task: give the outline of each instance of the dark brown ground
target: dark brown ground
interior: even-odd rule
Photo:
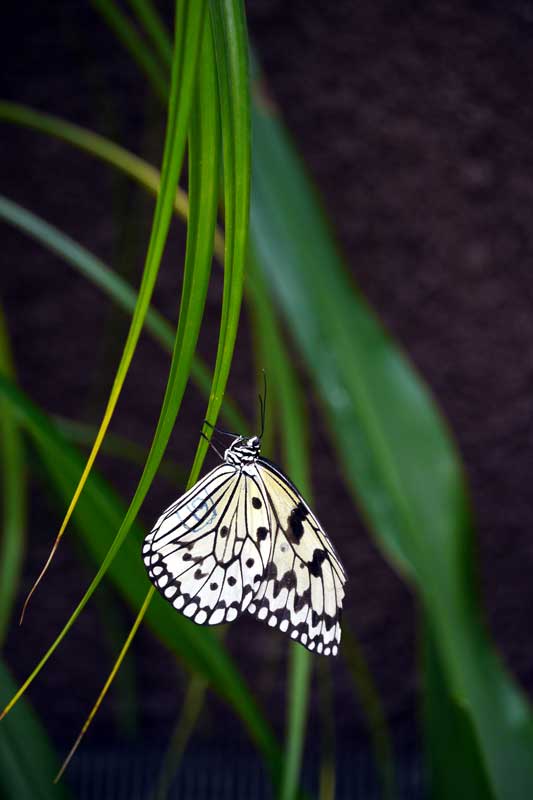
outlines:
[[[480,563],[489,624],[505,659],[523,686],[533,693],[533,646],[530,638],[533,601],[532,473],[533,297],[531,222],[533,218],[533,30],[529,3],[393,2],[322,2],[250,0],[248,8],[251,33],[274,96],[320,190],[356,280],[432,388],[455,433],[468,471],[477,518]],[[28,4],[4,19],[3,95],[96,129],[157,163],[160,151],[162,114],[133,66],[92,11],[77,1],[59,5]],[[1,291],[7,310],[21,384],[48,411],[98,422],[126,328],[103,297],[42,249],[3,225]],[[141,269],[152,205],[105,167],[52,140],[1,125],[0,190],[57,225],[136,282]],[[398,738],[410,738],[415,717],[414,612],[408,593],[383,560],[360,525],[334,471],[325,439],[318,429],[312,448],[318,512],[335,539],[351,577],[346,613],[360,638]],[[89,610],[44,673],[30,695],[56,735],[72,739],[110,664],[110,651],[102,642],[99,614]],[[92,573],[92,564],[81,570],[73,547],[65,544],[22,629],[9,639],[7,657],[18,677],[25,676],[74,605]],[[278,726],[283,725],[284,638],[249,620],[231,627],[230,648]],[[173,660],[143,631],[135,651],[144,732],[165,735],[181,702]],[[148,443],[158,410],[168,360],[148,341],[142,343],[113,428]],[[40,567],[59,520],[36,483],[23,583],[27,588]],[[157,292],[158,305],[174,320],[182,237],[176,225]],[[201,422],[203,405],[192,391],[171,444],[172,455],[187,464]],[[364,736],[360,715],[353,703],[342,663],[334,665],[340,733],[345,740]],[[243,323],[230,390],[250,414],[254,411],[247,329]],[[214,702],[202,722],[203,736],[238,735],[239,726]],[[219,279],[215,278],[200,350],[209,356],[216,334]],[[150,494],[142,517],[149,523],[176,492],[161,481]],[[129,498],[138,473],[103,462],[108,474]],[[106,703],[91,737],[110,735],[113,703]]]

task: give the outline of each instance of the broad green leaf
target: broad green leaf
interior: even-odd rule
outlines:
[[[470,800],[491,800],[494,796],[471,718],[454,695],[449,694],[449,688],[443,678],[444,671],[428,625],[426,625],[421,643],[423,672],[425,683],[422,708],[422,718],[427,759],[427,769],[432,800],[446,800],[452,797],[466,797]]]
[[[533,795],[533,721],[528,704],[500,663],[483,623],[473,561],[471,520],[463,472],[447,429],[425,387],[379,323],[349,279],[311,186],[280,122],[258,98],[254,111],[254,172],[251,219],[251,245],[317,387],[344,474],[381,548],[414,587],[430,622],[449,695],[456,697],[472,725],[496,798],[521,798]]]
[[[0,795],[3,800],[68,800],[70,793],[65,785],[55,786],[52,781],[59,764],[57,757],[42,725],[28,703],[24,699],[11,716],[0,725]],[[16,689],[15,683],[6,665],[0,659],[0,704],[6,702]]]

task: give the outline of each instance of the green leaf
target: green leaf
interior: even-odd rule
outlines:
[[[115,34],[118,39],[129,52],[140,68],[144,72],[151,83],[154,90],[161,100],[165,102],[168,96],[169,90],[167,71],[156,59],[149,48],[147,48],[141,37],[128,18],[115,3],[104,0],[91,0],[92,4]],[[197,0],[203,3],[205,0]]]
[[[215,424],[220,410],[230,371],[239,320],[243,291],[248,238],[251,165],[251,134],[248,59],[248,44],[244,9],[241,0],[213,0],[210,4],[210,21],[214,43],[219,95],[223,161],[225,238],[224,265],[224,284],[219,339],[212,388],[205,417],[211,424]],[[203,438],[199,444],[191,472],[191,483],[196,480],[208,446]]]
[[[313,189],[278,119],[259,98],[254,111],[254,174],[251,219],[251,245],[317,387],[344,475],[383,551],[414,586],[430,622],[449,694],[457,698],[471,722],[496,798],[522,798],[533,794],[533,721],[528,704],[501,665],[483,624],[472,552],[472,535],[469,506],[463,473],[447,429],[425,387],[381,326],[350,280],[324,220]]]
[[[0,194],[0,218],[32,237],[83,275],[94,285],[100,289],[123,309],[131,313],[135,309],[138,296],[134,289],[124,280],[100,260],[68,236],[32,213]],[[149,308],[146,314],[145,323],[146,329],[154,339],[168,352],[172,352],[175,336],[175,332],[170,324],[154,308]],[[196,354],[191,367],[191,378],[205,395],[209,395],[212,379],[207,367]],[[228,425],[234,430],[247,430],[246,422],[229,397],[225,396],[221,413]],[[188,203],[180,205],[180,212],[188,214]],[[54,127],[54,131],[63,130],[62,123],[58,120]],[[157,176],[154,185],[159,185]]]
[[[421,644],[423,672],[425,682],[422,711],[427,759],[427,768],[432,800],[446,800],[452,797],[466,797],[470,800],[491,800],[494,796],[471,718],[454,696],[449,694],[449,688],[443,678],[444,672],[429,626],[426,624]]]
[[[69,506],[50,555],[27,599],[24,609],[47,568],[63,534],[95,460],[117,404],[148,310],[172,216],[176,191],[181,170],[190,113],[197,75],[197,65],[205,18],[205,0],[190,2],[177,0],[175,27],[176,32],[165,142],[162,165],[160,191],[158,195],[140,289],[125,345],[98,433],[84,470]]]
[[[57,757],[43,727],[34,712],[26,701],[22,701],[14,712],[0,726],[0,796],[6,800],[67,800],[71,795],[65,785],[56,786],[52,782],[58,766]],[[14,681],[6,665],[0,659],[0,703],[4,703],[15,691]]]
[[[274,402],[280,418],[284,458],[283,462],[287,472],[309,502],[311,498],[309,444],[307,415],[298,381],[282,338],[263,277],[252,258],[247,286],[251,313],[255,326],[255,333],[265,372],[271,385]],[[312,656],[306,649],[291,642],[287,691],[287,718],[284,766],[280,794],[281,800],[292,800],[297,794],[308,714],[309,693],[312,670]]]
[[[27,510],[27,488],[24,446],[18,426],[8,406],[0,401],[0,447],[2,494],[2,528],[0,534],[0,648],[4,640],[16,598],[24,551]],[[0,374],[13,379],[14,371],[7,328],[3,312],[0,307]]]

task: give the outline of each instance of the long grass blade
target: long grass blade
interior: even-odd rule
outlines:
[[[0,445],[3,525],[0,537],[0,648],[5,638],[15,601],[22,565],[25,543],[25,535],[27,512],[27,485],[24,446],[21,433],[8,405],[0,401]],[[2,307],[0,309],[0,373],[12,379],[14,378],[14,367],[8,335],[7,326]]]
[[[152,4],[146,0],[128,0],[146,34],[151,40],[157,54],[161,61],[170,69],[172,59],[172,44],[166,27]]]
[[[44,727],[28,702],[22,702],[13,714],[0,728],[0,796],[5,800],[67,800],[73,796],[66,785],[54,786],[52,780],[59,763],[55,752]],[[4,661],[0,659],[0,702],[4,702],[13,692],[15,688],[14,679]]]
[[[0,194],[0,217],[20,230],[30,235],[82,274],[94,285],[102,290],[122,308],[130,313],[134,311],[138,296],[132,287],[98,258],[65,234],[39,217]],[[175,332],[169,322],[153,308],[149,308],[146,313],[145,324],[146,329],[157,343],[171,354],[175,337]],[[247,423],[231,398],[226,393],[220,413],[231,430],[247,431]],[[191,378],[205,395],[209,395],[212,379],[209,369],[196,353],[191,368]],[[215,249],[223,257],[223,239],[219,231],[215,235]],[[180,207],[179,213],[188,215],[188,200],[185,195],[184,205]]]
[[[176,187],[181,167],[185,138],[196,75],[196,66],[204,19],[204,8],[199,3],[189,7],[177,6],[175,64],[173,72],[168,121],[162,172],[161,189],[156,206],[152,231],[140,290],[130,329],[105,413],[96,440],[46,564],[37,579],[25,602],[22,617],[32,595],[42,578],[57,548],[89,474],[110,421],[136,347],[150,301],[170,223]],[[120,546],[122,540],[118,534],[97,576],[92,582],[90,588],[56,643],[60,641],[89,598]],[[181,58],[184,50],[186,65],[181,68]]]
[[[58,782],[64,773],[98,711],[127,653],[137,631],[144,617],[155,590],[152,587],[147,594],[144,602],[128,634],[118,657],[115,662],[101,691],[77,738],[54,779],[54,783]]]
[[[47,561],[29,593],[23,608],[21,622],[31,597],[42,579],[56,551],[86,481],[110,422],[135,350],[149,305],[170,223],[178,180],[180,174],[194,86],[205,10],[202,2],[177,6],[176,34],[175,49],[161,180],[161,188],[156,205],[151,235],[137,303],[126,342],[101,425],[86,466],[68,509]]]
[[[145,447],[126,437],[118,434],[108,433],[102,445],[102,452],[119,460],[142,468],[146,460],[147,451]],[[55,415],[53,419],[55,425],[60,432],[70,443],[82,448],[92,447],[96,432],[95,426]],[[175,488],[184,488],[187,480],[187,473],[184,467],[173,460],[165,457],[158,468],[158,476],[162,477]]]
[[[123,541],[131,528],[161,461],[177,417],[188,379],[202,319],[211,266],[218,197],[219,155],[218,103],[211,31],[209,27],[205,31],[199,74],[197,98],[192,111],[189,141],[189,174],[190,208],[181,306],[170,371],[159,420],[139,483],[116,537],[117,541]],[[108,679],[86,724],[90,723],[112,682]],[[150,590],[135,623],[137,630],[154,591]],[[67,760],[69,761],[86,728],[85,726]],[[119,657],[120,662],[128,650],[126,646]]]
[[[395,800],[398,794],[394,765],[394,755],[391,737],[381,699],[363,652],[349,625],[344,622],[343,627],[343,641],[342,656],[350,672],[358,703],[360,704],[368,731],[376,769],[381,785],[381,795],[384,800]]]
[[[116,4],[107,0],[90,0],[95,8],[147,77],[156,93],[163,102],[167,100],[169,89],[168,72],[154,56],[151,50],[146,45],[126,14],[124,14]]]
[[[152,800],[167,800],[173,780],[177,773],[187,746],[196,725],[204,704],[208,684],[205,679],[196,675],[192,675],[187,686],[181,712],[174,730],[161,767]]]
[[[219,338],[212,386],[205,418],[212,424],[216,424],[228,380],[236,337],[242,299],[247,252],[249,217],[251,162],[251,136],[247,33],[244,9],[241,0],[212,0],[210,7],[210,19],[214,42],[221,118],[224,186],[225,237],[224,264],[224,284]],[[191,480],[196,481],[208,446],[206,440],[200,439],[191,471]]]

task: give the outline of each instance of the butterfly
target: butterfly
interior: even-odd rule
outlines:
[[[230,434],[235,437],[221,457],[223,461],[163,512],[144,541],[142,555],[150,579],[162,595],[179,611],[198,624],[213,625],[234,620],[245,611],[288,634],[311,651],[326,655],[336,655],[341,637],[340,619],[346,575],[335,549],[315,516],[297,489],[280,468],[260,454],[261,436],[246,437]]]

